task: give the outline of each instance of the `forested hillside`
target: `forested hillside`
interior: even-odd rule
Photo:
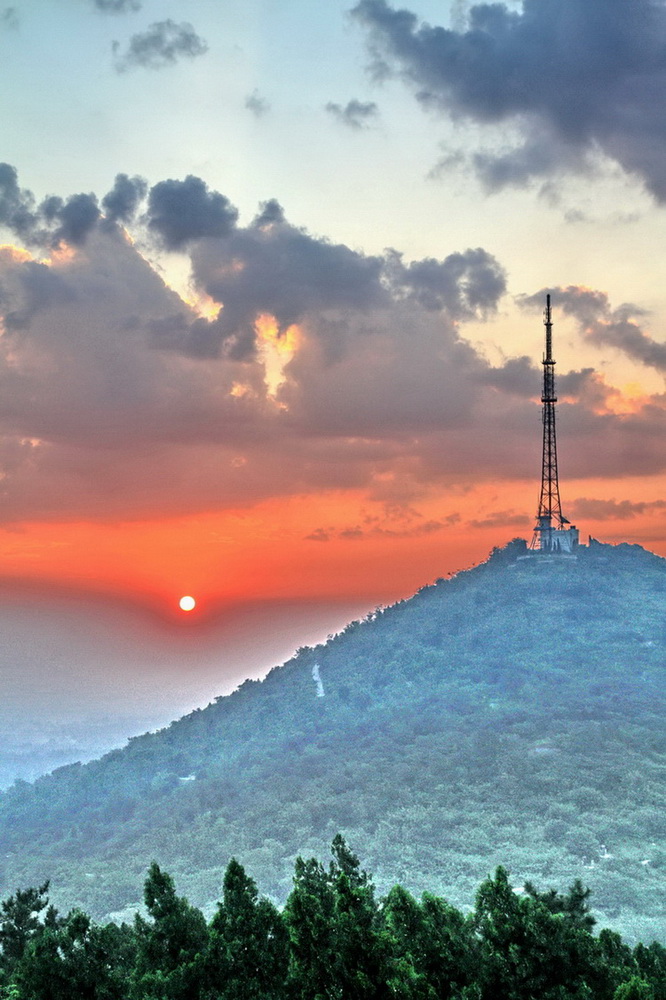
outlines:
[[[664,938],[666,857],[666,669],[666,562],[635,545],[582,547],[576,561],[554,558],[517,559],[522,547],[514,543],[478,567],[425,588],[409,600],[377,612],[314,649],[304,649],[261,682],[246,682],[234,693],[95,762],[63,768],[31,785],[21,782],[0,797],[0,856],[3,860],[2,892],[51,880],[52,898],[61,908],[79,904],[99,917],[139,903],[141,878],[153,858],[170,871],[190,899],[211,913],[231,854],[252,871],[262,892],[283,903],[291,890],[294,855],[322,854],[339,829],[373,870],[380,893],[398,882],[414,893],[428,889],[461,906],[471,905],[476,885],[499,864],[507,866],[516,882],[565,885],[580,877],[591,887],[596,916],[633,939]]]

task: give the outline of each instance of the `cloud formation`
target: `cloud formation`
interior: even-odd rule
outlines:
[[[142,7],[142,0],[92,0],[93,6],[97,9],[106,13],[130,13],[139,11]]]
[[[643,309],[629,302],[612,309],[607,293],[579,286],[571,285],[550,290],[558,307],[566,314],[572,316],[577,320],[582,337],[599,348],[609,346],[621,352],[633,360],[662,372],[666,372],[666,343],[657,341],[644,332],[638,321],[648,315]],[[524,297],[519,301],[524,307],[533,308],[543,303],[547,289],[533,295]]]
[[[666,500],[636,502],[627,500],[618,501],[614,499],[597,499],[581,497],[576,499],[569,506],[570,511],[574,517],[581,519],[602,521],[607,520],[629,520],[648,512],[658,511],[666,509]]]
[[[343,124],[355,130],[366,128],[377,119],[379,112],[377,104],[373,102],[363,102],[353,98],[345,106],[332,102],[327,103],[325,107],[326,111]]]
[[[380,515],[369,511],[362,511],[360,520],[354,524],[341,527],[330,526],[326,528],[319,527],[315,529],[304,538],[309,541],[326,542],[336,539],[347,541],[364,541],[369,539],[385,537],[394,538],[412,538],[439,532],[452,522],[450,518],[442,520],[426,519],[416,510],[404,504],[384,503]]]
[[[222,237],[230,235],[238,217],[238,212],[224,195],[210,191],[204,181],[189,174],[184,181],[168,180],[155,184],[149,191],[147,218],[150,230],[157,234],[167,248],[171,250],[180,249],[193,240],[205,237]]]
[[[263,314],[274,316],[282,333],[311,315],[336,311],[336,318],[317,326],[329,358],[340,357],[349,339],[343,315],[350,312],[365,314],[405,300],[416,302],[428,311],[447,313],[451,318],[462,319],[483,316],[492,311],[507,288],[503,269],[493,256],[481,248],[452,254],[442,261],[429,259],[405,265],[400,254],[392,250],[381,256],[370,256],[313,236],[287,222],[277,201],[268,201],[250,227],[229,229],[225,238],[198,242],[191,249],[194,282],[214,301],[224,306],[215,322],[207,327],[207,352],[226,353],[235,358],[251,357],[256,345],[256,320]],[[194,327],[195,343],[194,353],[201,353],[201,324]],[[190,349],[186,336],[179,345],[184,352]]]
[[[255,89],[246,98],[244,104],[245,108],[250,111],[258,118],[264,117],[270,110],[270,103]]]
[[[37,219],[34,209],[34,198],[31,192],[20,189],[18,182],[18,174],[14,167],[6,163],[0,163],[0,225],[4,226],[17,236],[28,240],[37,223]]]
[[[539,371],[527,358],[511,358],[493,367],[464,335],[464,322],[490,315],[506,291],[502,265],[483,248],[455,251],[440,260],[407,261],[398,250],[370,256],[291,225],[277,199],[263,203],[251,223],[242,226],[230,200],[195,177],[157,182],[147,193],[146,181],[120,173],[106,196],[83,195],[38,201],[21,188],[14,169],[0,168],[0,218],[26,246],[40,236],[36,257],[22,249],[0,250],[0,521],[33,517],[137,517],[245,505],[276,496],[343,490],[361,491],[385,513],[378,522],[371,505],[367,517],[312,532],[314,539],[421,535],[437,531],[447,519],[408,514],[431,489],[532,478],[538,475]],[[630,414],[615,414],[604,404],[610,391],[590,368],[559,378],[562,469],[566,477],[651,475],[665,466],[666,401],[656,396]],[[205,316],[169,288],[149,259],[151,236],[190,262],[193,297],[205,302]],[[572,295],[571,302],[589,322],[604,320],[607,303],[599,293]],[[134,244],[120,223],[138,238]]]
[[[19,187],[16,168],[6,163],[0,163],[0,224],[31,246],[57,247],[64,243],[81,247],[101,216],[96,196],[92,194],[75,194],[66,199],[54,195],[46,198],[37,206],[33,193]]]
[[[112,46],[116,71],[122,72],[139,67],[158,70],[174,64],[181,58],[193,59],[204,54],[209,50],[207,44],[196,32],[191,24],[187,22],[176,23],[170,18],[163,21],[153,23],[144,32],[136,33],[131,37],[125,50],[121,51],[120,43],[116,41]]]
[[[505,3],[470,5],[465,24],[456,30],[420,22],[415,12],[390,6],[385,0],[360,0],[352,13],[369,31],[376,76],[399,75],[414,88],[419,103],[455,120],[466,120],[483,125],[513,126],[518,140],[502,150],[477,151],[472,160],[481,178],[491,190],[568,170],[587,170],[600,152],[618,163],[625,171],[640,178],[658,202],[666,202],[666,6],[658,0],[604,0],[604,4],[581,0],[524,0],[519,8]]]
[[[469,526],[476,529],[495,528],[500,529],[508,527],[514,527],[529,530],[533,519],[525,512],[517,512],[514,510],[499,510],[492,513],[481,519],[473,519],[469,522]]]
[[[148,186],[146,181],[142,178],[137,176],[130,178],[127,174],[121,173],[116,176],[113,189],[102,198],[102,205],[107,221],[114,222],[128,223],[132,221],[140,204],[147,194]]]

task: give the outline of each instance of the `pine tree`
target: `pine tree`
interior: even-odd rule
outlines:
[[[295,862],[294,887],[287,902],[284,913],[290,941],[289,987],[291,995],[299,1000],[336,1000],[341,996],[336,979],[336,968],[337,960],[335,914],[336,902],[329,874],[317,860],[298,857]]]
[[[74,910],[57,925],[46,926],[30,942],[16,968],[15,979],[21,1000],[124,1000],[127,994],[129,970],[123,962],[123,931],[113,925],[102,927],[95,925],[87,914]]]
[[[49,881],[39,887],[19,890],[1,904],[0,931],[0,947],[2,954],[2,968],[5,973],[10,973],[22,956],[29,941],[41,932],[43,925],[39,915],[48,907],[48,897]],[[50,907],[49,916],[52,921],[56,919],[56,911]]]
[[[144,902],[153,921],[147,921],[138,915],[135,919],[135,931],[137,939],[137,959],[133,986],[131,992],[132,1000],[196,1000],[204,994],[204,960],[208,935],[206,922],[201,912],[184,898],[176,896],[173,880],[153,862],[145,882]]]
[[[596,944],[590,933],[586,909],[587,894],[578,883],[566,898],[546,893],[544,899],[530,887],[524,895],[514,892],[508,880],[507,872],[501,867],[496,870],[495,878],[486,880],[478,891],[474,924],[480,939],[481,972],[480,983],[483,1000],[500,997],[504,1000],[560,1000],[564,997],[587,999],[593,996],[586,979],[594,977],[598,953]]]
[[[223,897],[211,924],[207,964],[207,981],[215,996],[225,1000],[277,1000],[285,995],[288,960],[288,939],[286,927],[276,907],[267,899],[259,898],[256,885],[236,859],[231,859],[226,871],[223,886]]]

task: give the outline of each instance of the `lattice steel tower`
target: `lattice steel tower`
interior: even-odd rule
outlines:
[[[552,324],[550,294],[546,299],[546,308],[544,314],[545,336],[545,351],[542,363],[544,372],[543,382],[542,401],[543,443],[541,488],[536,521],[531,548],[542,552],[559,553],[570,553],[578,543],[578,532],[574,526],[564,527],[571,524],[562,514],[559,489],[556,432],[555,405],[557,401],[554,372],[555,361],[552,356]]]

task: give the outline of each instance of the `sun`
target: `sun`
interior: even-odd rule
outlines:
[[[179,606],[182,611],[191,611],[195,608],[196,604],[195,599],[191,596],[187,595],[180,598],[179,602]]]

